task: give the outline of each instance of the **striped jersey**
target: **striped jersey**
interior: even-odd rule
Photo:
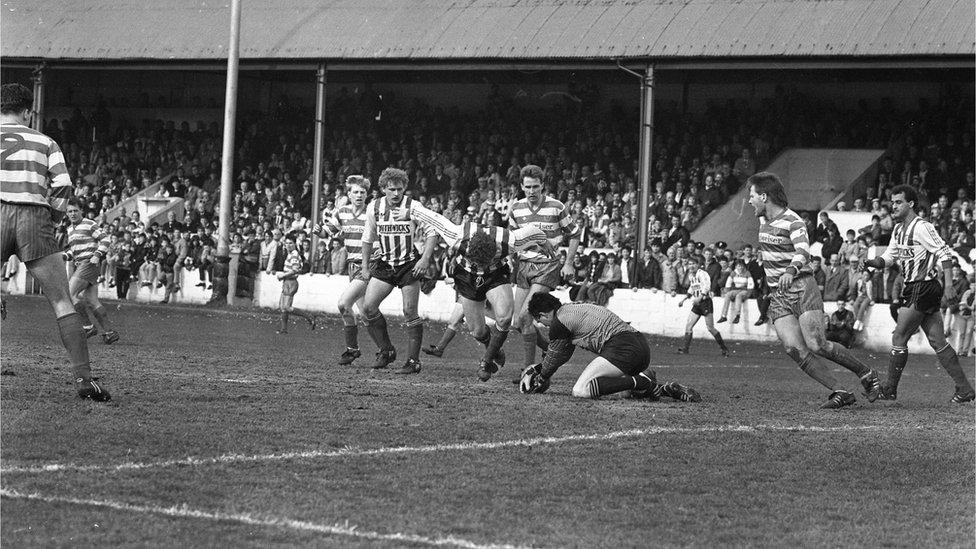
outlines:
[[[88,262],[98,251],[103,258],[107,254],[110,242],[109,234],[104,231],[92,220],[84,218],[78,223],[70,226],[67,237],[69,255],[76,265]]]
[[[705,269],[699,268],[696,273],[692,274],[689,281],[688,295],[696,300],[709,296],[711,285],[711,278]]]
[[[362,240],[366,222],[366,206],[357,214],[354,205],[347,204],[335,209],[332,214],[326,221],[324,226],[326,231],[332,236],[341,236],[348,255],[346,261],[362,262]]]
[[[0,162],[0,201],[8,203],[33,204],[47,206],[62,212],[67,209],[67,203],[72,194],[72,182],[68,174],[63,154],[56,142],[42,133],[21,124],[0,124],[2,158]]]
[[[804,221],[793,211],[786,208],[779,216],[771,220],[762,219],[758,236],[760,252],[768,286],[773,289],[778,288],[780,278],[785,272],[788,267],[792,266],[802,273],[813,273],[809,263],[810,254],[809,247],[809,238]]]
[[[556,312],[549,334],[551,340],[564,339],[571,339],[573,344],[595,353],[599,353],[606,342],[612,337],[621,333],[638,331],[631,326],[607,308],[592,303],[569,303],[561,306]]]
[[[951,260],[950,249],[939,235],[933,224],[918,217],[916,217],[907,223],[898,223],[894,228],[890,242],[882,255],[886,265],[891,265],[897,261],[902,272],[906,283],[931,280],[938,277],[938,263]]]
[[[454,263],[471,274],[482,276],[500,268],[511,251],[536,250],[543,255],[554,259],[555,255],[544,232],[535,226],[530,225],[521,229],[512,230],[495,226],[485,226],[468,220],[457,226],[445,217],[426,208],[415,201],[411,204],[410,215],[424,227],[432,229],[447,243],[454,258]],[[496,252],[487,268],[478,267],[466,258],[466,254],[471,236],[477,232],[482,232],[489,235],[495,242],[497,246]]]
[[[560,201],[547,197],[543,197],[541,205],[537,208],[533,208],[525,198],[512,202],[508,217],[509,228],[515,230],[531,225],[536,226],[544,232],[552,247],[556,250],[561,245],[563,236],[567,235],[571,238],[579,236],[580,230],[564,205]],[[528,262],[549,263],[555,259],[547,256],[536,249],[526,249],[519,254],[519,260]]]
[[[414,245],[414,231],[417,226],[417,222],[410,219],[398,221],[397,214],[400,207],[391,207],[384,196],[375,200],[368,205],[365,225],[362,242],[379,242],[379,259],[393,267],[397,267],[417,258],[418,253]],[[404,197],[401,203],[402,207],[410,209],[413,201],[410,197]],[[430,236],[434,234],[433,230],[425,231],[425,236]]]

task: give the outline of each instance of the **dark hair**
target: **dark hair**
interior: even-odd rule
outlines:
[[[785,208],[788,207],[788,199],[782,183],[778,176],[770,172],[759,172],[749,177],[747,181],[747,185],[754,186],[757,194],[766,194],[770,201],[777,205]]]
[[[77,197],[72,197],[68,199],[67,207],[75,207],[79,209],[83,209],[83,204],[79,198]]]
[[[479,231],[474,233],[469,240],[466,253],[464,255],[467,259],[477,266],[482,267],[488,266],[497,253],[497,246],[494,240],[489,235]]]
[[[25,110],[33,108],[33,93],[30,89],[23,85],[18,83],[0,85],[0,112],[7,114],[19,113]]]
[[[530,164],[523,167],[520,171],[520,177],[524,179],[526,177],[539,180],[541,181],[544,175],[543,169],[536,165]]]
[[[386,188],[391,183],[401,183],[405,188],[408,186],[409,180],[407,173],[403,170],[391,168],[384,169],[379,178],[379,188]]]
[[[533,318],[537,318],[542,314],[555,311],[562,305],[561,301],[557,298],[548,293],[536,293],[531,298],[528,305],[528,312]]]
[[[909,185],[902,184],[896,186],[891,189],[892,197],[897,194],[903,194],[906,202],[914,202],[913,209],[918,206],[918,196],[916,190]]]

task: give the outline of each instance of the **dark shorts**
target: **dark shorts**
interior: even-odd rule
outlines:
[[[293,296],[297,293],[299,286],[299,282],[295,279],[286,279],[282,281],[282,295],[287,296]]]
[[[649,345],[644,335],[638,332],[623,332],[613,336],[604,343],[599,355],[609,361],[627,375],[633,376],[643,371],[648,367],[650,359],[650,350]]]
[[[482,276],[475,275],[460,266],[456,266],[454,273],[455,288],[459,296],[460,296],[472,301],[481,302],[486,301],[487,293],[491,290],[502,285],[509,284],[511,274],[510,270],[507,266],[503,266]]]
[[[75,270],[72,274],[71,278],[75,279],[79,279],[84,281],[91,285],[97,284],[99,273],[99,269],[97,265],[93,264],[86,260],[80,264],[76,264]]]
[[[941,302],[944,291],[942,284],[938,281],[934,280],[906,283],[904,286],[900,299],[901,303],[901,307],[912,308],[924,314],[934,314],[939,312],[941,308]]]
[[[523,261],[519,261],[516,274],[516,284],[518,288],[529,289],[533,283],[545,286],[553,290],[557,288],[561,282],[561,277],[560,272],[562,265],[558,260],[546,263],[536,263]]]
[[[17,255],[20,260],[26,263],[61,251],[55,239],[55,227],[51,217],[51,211],[47,206],[3,203],[0,206],[0,236],[2,240],[0,244],[0,255],[3,262],[7,261],[11,255]]]
[[[355,280],[359,280],[364,282],[368,282],[368,278],[364,277],[362,274],[362,265],[360,261],[347,261],[347,271],[350,283]]]
[[[394,267],[383,261],[376,261],[371,272],[371,277],[379,280],[398,288],[404,288],[421,280],[413,275],[412,270],[419,259],[414,258],[399,266]]]
[[[824,312],[822,296],[814,278],[808,274],[794,279],[790,287],[785,289],[781,288],[772,290],[768,314],[769,319],[774,321],[779,318],[790,315],[799,318],[804,312],[813,311]]]
[[[702,297],[699,301],[692,306],[691,312],[700,316],[706,316],[713,313],[713,301],[711,297]]]

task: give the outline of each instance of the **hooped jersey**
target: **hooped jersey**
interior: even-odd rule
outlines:
[[[938,264],[945,261],[950,261],[952,256],[949,248],[939,235],[932,223],[918,217],[907,223],[899,223],[894,227],[890,243],[881,256],[887,265],[897,262],[902,272],[906,283],[931,280],[938,278]]]
[[[68,254],[75,264],[79,265],[89,261],[98,251],[103,258],[107,253],[110,242],[110,236],[104,231],[91,219],[84,218],[78,223],[70,226],[67,237],[68,245]]]
[[[804,221],[793,210],[787,209],[776,218],[769,220],[761,220],[758,238],[763,267],[765,271],[767,284],[772,289],[778,288],[780,278],[790,266],[795,267],[799,273],[812,273],[812,269],[809,263],[810,253],[809,238]]]
[[[542,201],[538,208],[533,208],[526,198],[519,199],[512,204],[509,212],[508,219],[509,228],[515,230],[531,225],[541,229],[545,234],[553,248],[557,250],[561,243],[564,235],[574,238],[579,236],[580,230],[562,202],[548,197],[543,197]],[[535,249],[528,249],[519,253],[519,260],[529,262],[548,263],[554,260]]]
[[[42,205],[62,212],[66,210],[68,201],[72,193],[72,183],[68,173],[62,151],[54,140],[42,133],[23,125],[5,123],[0,128],[2,156],[0,160],[0,201],[7,203]]]
[[[362,260],[362,244],[366,221],[366,211],[368,207],[364,205],[363,210],[357,214],[355,207],[350,203],[339,207],[334,210],[331,216],[326,219],[324,226],[325,230],[332,236],[337,236],[342,238],[347,254],[347,261],[359,262]]]

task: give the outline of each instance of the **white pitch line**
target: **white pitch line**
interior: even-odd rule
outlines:
[[[815,432],[819,433],[848,432],[884,429],[878,425],[825,427],[797,425],[742,425],[712,426],[690,428],[676,427],[654,427],[611,432],[600,434],[586,434],[486,442],[470,442],[421,446],[409,446],[370,448],[348,447],[336,450],[315,450],[283,453],[250,455],[230,454],[207,458],[190,457],[173,460],[142,462],[127,462],[116,465],[84,465],[68,463],[52,463],[44,465],[20,467],[16,466],[0,468],[0,474],[68,472],[96,472],[100,471],[119,472],[183,466],[195,466],[237,463],[284,461],[289,460],[376,456],[381,455],[419,454],[452,451],[489,450],[514,447],[529,447],[552,444],[592,441],[603,441],[659,434],[675,434],[721,432],[741,432],[750,433],[766,431],[777,432]]]
[[[108,500],[83,499],[57,496],[47,496],[35,493],[24,493],[14,490],[0,489],[0,496],[7,498],[100,507],[129,512],[151,514],[181,518],[204,519],[216,521],[230,521],[248,525],[281,528],[339,536],[347,536],[372,540],[402,542],[420,544],[431,546],[454,546],[469,549],[517,549],[525,546],[516,546],[505,544],[481,544],[452,536],[442,537],[429,537],[412,534],[399,533],[385,534],[377,532],[359,530],[356,526],[319,524],[300,520],[266,517],[257,517],[247,514],[230,514],[192,509],[184,505],[169,507],[136,505]]]

